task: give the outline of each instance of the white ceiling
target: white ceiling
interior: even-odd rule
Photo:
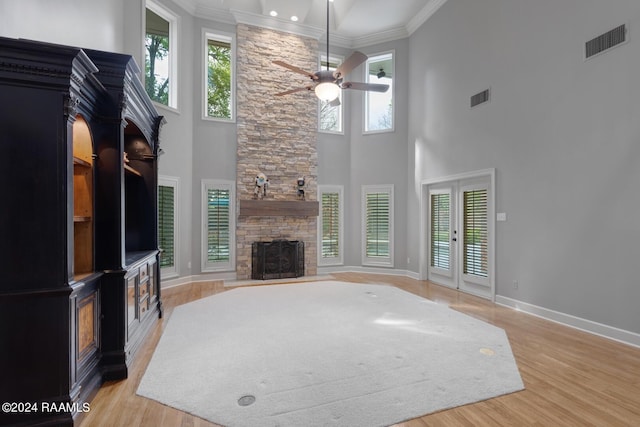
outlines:
[[[332,45],[354,48],[407,37],[428,19],[447,0],[334,0],[330,5],[330,40]],[[327,0],[172,0],[195,16],[228,23],[245,23],[324,39],[326,31]],[[278,16],[274,18],[269,15],[272,10],[278,11]],[[294,14],[300,19],[294,23],[289,19]]]

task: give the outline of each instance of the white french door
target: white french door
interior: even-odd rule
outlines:
[[[494,297],[493,266],[494,247],[493,230],[494,225],[492,191],[493,175],[482,175],[425,184],[423,188],[423,219],[423,252],[421,267],[421,277],[439,284],[490,299]]]

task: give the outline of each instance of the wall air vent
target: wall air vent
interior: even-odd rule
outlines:
[[[626,25],[623,24],[585,43],[585,59],[595,56],[627,41],[626,37],[627,33]]]
[[[488,102],[490,98],[490,91],[491,90],[487,89],[470,97],[470,104],[471,108],[472,108],[478,105]]]

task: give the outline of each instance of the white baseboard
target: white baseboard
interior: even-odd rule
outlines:
[[[191,283],[204,282],[220,280],[226,281],[229,280],[236,280],[237,276],[235,271],[230,272],[210,273],[205,274],[185,276],[173,279],[167,280],[161,280],[161,289],[166,289]]]
[[[609,326],[571,315],[502,296],[496,295],[495,303],[510,308],[579,330],[603,337],[632,346],[640,348],[640,334]]]
[[[549,309],[499,295],[495,295],[496,304],[539,317],[557,323],[632,346],[640,348],[640,334],[617,328]],[[349,272],[388,275],[403,276],[418,280],[420,274],[412,271],[384,268],[353,266],[333,266],[331,267],[318,267],[318,276],[325,276],[334,273]],[[186,284],[216,280],[226,281],[225,286],[237,286],[245,283],[238,282],[236,272],[222,272],[188,276],[162,281],[162,290]]]
[[[384,275],[403,276],[418,280],[419,280],[419,273],[407,270],[402,270],[390,268],[376,267],[350,266],[338,266],[322,267],[318,266],[318,274],[345,273],[353,272],[358,273],[379,274]]]

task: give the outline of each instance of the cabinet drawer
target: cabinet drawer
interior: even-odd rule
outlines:
[[[149,309],[149,300],[148,296],[143,299],[142,298],[139,304],[140,316],[141,320]]]
[[[139,283],[142,283],[147,280],[148,276],[148,265],[146,264],[142,266],[141,265],[139,272]]]
[[[146,297],[149,293],[149,283],[148,281],[144,283],[141,283],[139,286],[139,299],[141,300]]]

